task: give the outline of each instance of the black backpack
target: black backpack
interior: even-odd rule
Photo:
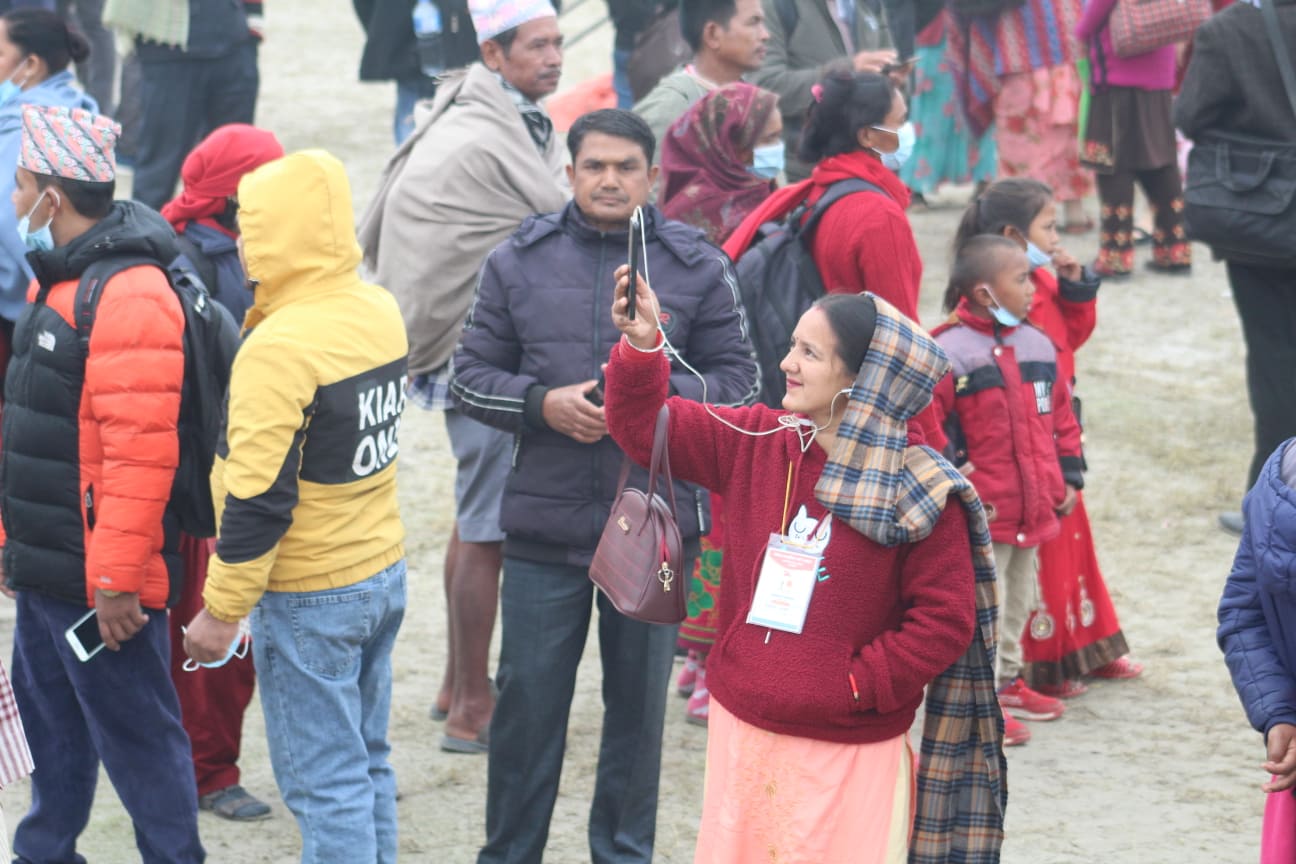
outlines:
[[[182,255],[165,267],[153,258],[143,255],[119,255],[102,258],[90,264],[80,278],[73,308],[83,364],[88,356],[91,333],[103,287],[113,275],[135,266],[150,265],[163,271],[180,301],[185,320],[184,339],[185,368],[178,425],[179,463],[167,508],[177,519],[182,531],[196,537],[213,537],[217,533],[210,481],[233,360],[241,341],[239,328],[230,313],[212,298],[192,263]]]
[[[787,352],[791,337],[799,317],[826,292],[810,247],[814,229],[828,208],[846,196],[862,192],[885,194],[878,186],[860,179],[847,179],[832,184],[812,208],[802,205],[794,209],[784,221],[761,226],[752,245],[739,258],[736,268],[742,300],[747,313],[749,333],[760,365],[762,385],[760,401],[773,408],[780,408],[787,387],[779,365]]]

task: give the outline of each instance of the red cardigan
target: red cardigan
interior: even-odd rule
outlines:
[[[837,518],[827,522],[830,533],[821,564],[825,570],[811,600],[803,634],[796,635],[746,623],[760,565],[771,533],[780,531],[789,466],[794,470],[788,518],[793,521],[804,506],[810,525],[826,513],[813,494],[827,456],[817,442],[802,456],[796,433],[787,429],[760,438],[738,433],[715,421],[699,403],[672,397],[669,448],[673,474],[722,494],[726,502],[726,542],[717,620],[717,640],[707,660],[708,687],[721,705],[745,722],[776,733],[846,743],[874,742],[892,738],[910,729],[926,685],[951,665],[968,646],[975,628],[974,579],[967,522],[959,505],[948,506],[930,536],[922,542],[890,548],[877,545]],[[606,415],[610,434],[632,459],[647,465],[651,452],[654,417],[667,395],[669,367],[660,353],[637,352],[621,343],[612,350],[606,373]],[[756,431],[778,428],[779,411],[757,406],[714,411],[741,428]]]

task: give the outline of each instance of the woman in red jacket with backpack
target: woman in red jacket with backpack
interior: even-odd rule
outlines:
[[[735,262],[752,244],[761,225],[783,219],[800,205],[816,203],[835,182],[860,178],[878,189],[851,194],[834,204],[822,217],[812,241],[812,254],[827,293],[859,293],[867,290],[885,299],[910,319],[918,320],[917,303],[923,265],[905,212],[910,202],[910,193],[895,173],[913,149],[913,137],[904,97],[887,76],[874,73],[835,73],[816,86],[800,145],[800,158],[817,164],[810,179],[778,191],[742,223],[723,247]]]

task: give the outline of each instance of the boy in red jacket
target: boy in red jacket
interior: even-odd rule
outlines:
[[[975,236],[960,249],[952,273],[945,304],[955,315],[933,333],[952,361],[953,371],[936,386],[933,406],[950,442],[946,451],[971,479],[988,510],[998,573],[1001,623],[997,670],[1000,702],[1005,711],[1005,744],[1020,744],[1029,739],[1029,731],[1009,715],[1034,720],[1054,720],[1065,712],[1061,702],[1030,690],[1022,679],[1022,635],[1032,609],[1038,609],[1037,546],[1059,533],[1058,514],[1070,513],[1083,482],[1080,431],[1065,387],[1057,387],[1057,353],[1046,334],[1026,322],[1034,290],[1027,256],[1017,244],[999,235]],[[1039,610],[1033,626],[1052,626],[1048,610]]]

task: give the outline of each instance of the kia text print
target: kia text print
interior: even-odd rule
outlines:
[[[401,416],[406,404],[406,387],[408,380],[406,362],[403,358],[376,369],[317,389],[316,401],[307,411],[308,433],[303,451],[302,478],[311,482],[328,483],[345,483],[371,476],[391,464],[398,455],[398,433]]]

